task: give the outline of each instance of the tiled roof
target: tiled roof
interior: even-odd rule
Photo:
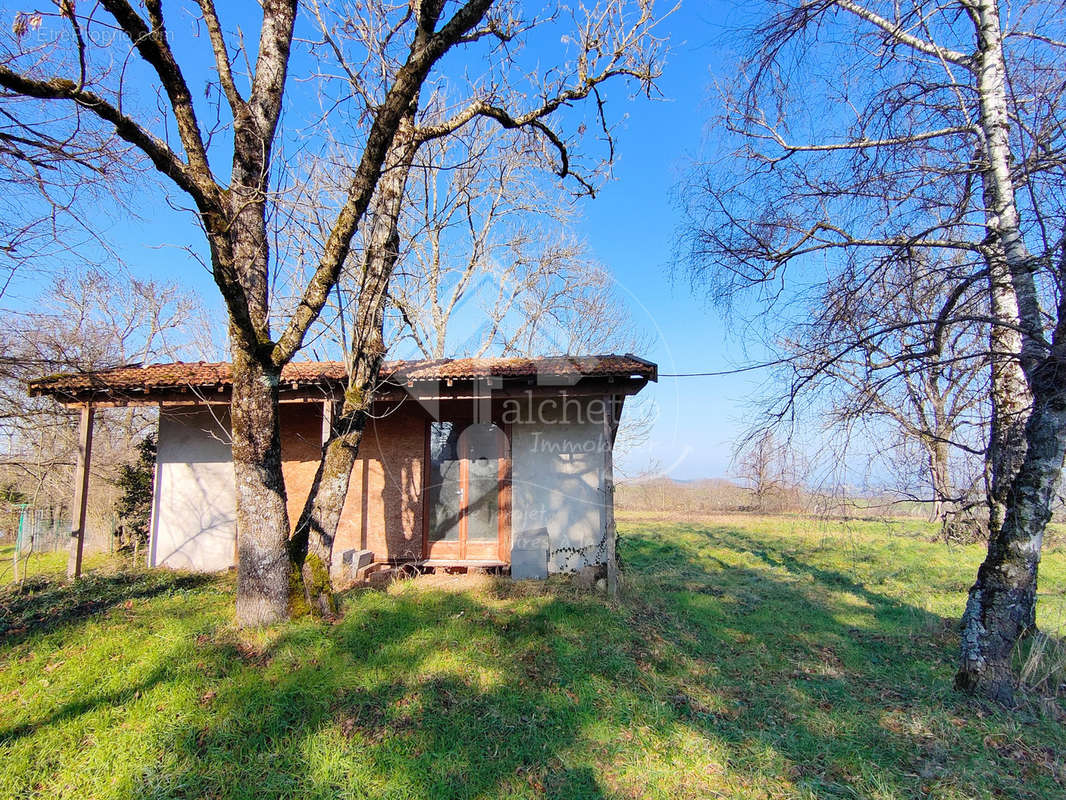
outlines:
[[[657,365],[627,353],[622,355],[566,356],[535,358],[473,358],[386,362],[383,366],[382,376],[394,384],[447,379],[462,380],[490,377],[514,378],[559,377],[639,377],[649,380],[657,380]],[[44,377],[28,382],[30,395],[76,396],[86,394],[121,394],[135,391],[139,393],[182,388],[222,388],[231,385],[231,365],[227,362],[175,362],[140,366],[129,366],[86,373],[68,373]],[[282,369],[282,384],[321,385],[343,382],[347,375],[343,362],[293,362]]]

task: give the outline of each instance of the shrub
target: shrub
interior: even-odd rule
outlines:
[[[113,534],[116,539],[116,550],[120,552],[135,552],[147,544],[151,515],[156,455],[156,444],[154,436],[149,435],[138,445],[139,457],[135,463],[121,466],[115,484],[123,491],[115,505],[114,510],[119,522]]]

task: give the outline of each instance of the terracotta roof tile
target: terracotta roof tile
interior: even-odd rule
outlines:
[[[465,380],[487,377],[517,378],[554,377],[622,377],[639,376],[648,380],[657,380],[657,365],[632,355],[563,356],[534,358],[472,358],[385,362],[382,375],[395,384],[446,379]],[[29,394],[72,397],[84,394],[121,394],[133,391],[146,392],[189,387],[204,389],[226,387],[231,384],[231,365],[227,362],[175,362],[140,366],[128,366],[86,373],[68,373],[44,377],[28,382]],[[303,385],[317,385],[343,382],[347,376],[343,362],[294,362],[283,367],[282,382]]]

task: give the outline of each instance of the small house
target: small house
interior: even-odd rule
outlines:
[[[427,567],[510,567],[514,556],[521,556],[521,573],[558,572],[604,563],[613,544],[613,446],[625,400],[658,378],[656,364],[630,354],[572,357],[457,359],[388,362],[384,365],[334,544],[334,569],[343,569],[343,554],[390,565],[412,563]],[[30,394],[48,396],[82,410],[82,446],[75,484],[72,571],[80,569],[80,544],[91,454],[93,411],[104,406],[151,405],[159,408],[157,457],[148,559],[150,566],[209,571],[231,568],[236,558],[235,492],[229,436],[230,364],[178,362],[45,377],[30,383]],[[330,420],[345,389],[346,369],[340,362],[298,362],[284,366],[280,391],[282,454],[290,523],[296,523],[313,480]]]

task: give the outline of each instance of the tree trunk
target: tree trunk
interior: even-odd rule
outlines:
[[[1009,488],[1026,455],[1025,426],[1032,400],[1027,375],[1043,357],[1041,343],[1041,318],[1030,256],[1022,239],[1011,171],[1010,121],[1006,90],[1006,74],[999,9],[997,0],[979,0],[974,11],[977,30],[977,84],[981,129],[984,135],[984,167],[982,182],[990,252],[986,260],[989,274],[990,306],[994,322],[990,330],[992,414],[988,454],[990,539],[997,535],[1007,510]]]
[[[946,517],[953,493],[949,469],[949,450],[947,436],[942,436],[927,443],[930,481],[933,497],[933,519],[943,523]]]
[[[1022,237],[1011,168],[1010,117],[1007,99],[1007,74],[1004,56],[999,4],[996,0],[980,0],[977,4],[977,83],[981,129],[984,135],[986,163],[982,176],[984,197],[986,202],[986,226],[1007,269],[1006,279],[1013,290],[1013,317],[1009,320],[1017,323],[1020,339],[1018,359],[1025,374],[1029,375],[1047,354],[1043,341],[1042,320],[1035,278],[1035,266]],[[998,258],[994,258],[990,268],[998,268]]]
[[[302,577],[303,600],[305,607],[295,598],[293,612],[298,615],[301,611],[328,617],[336,613],[337,609],[331,582],[332,548],[349,486],[351,472],[355,462],[367,418],[366,413],[345,413],[343,409],[340,417],[334,421],[330,438],[326,445],[307,500],[296,527],[292,543],[293,559]]]
[[[413,135],[415,110],[413,106],[404,117],[394,137],[377,190],[350,346],[348,383],[340,414],[334,420],[315,479],[297,525],[292,544],[293,557],[301,566],[307,604],[312,612],[331,616],[336,610],[330,579],[333,546],[359,447],[373,403],[373,395],[386,350],[383,335],[384,310],[390,278],[399,256],[398,226],[408,175],[420,142]]]
[[[384,296],[383,290],[380,297],[361,297],[357,326],[362,315],[363,300],[377,306],[378,329],[377,342],[369,342],[355,354],[341,413],[335,418],[314,480],[295,530],[291,547],[293,560],[299,567],[303,578],[304,598],[311,613],[328,616],[337,612],[331,581],[333,545],[348,491],[351,474],[373,402],[373,393],[385,352],[381,336]],[[304,610],[296,606],[294,613]]]
[[[990,542],[987,556],[970,591],[963,619],[962,642],[962,665],[956,677],[956,686],[968,692],[979,694],[1009,705],[1014,701],[1014,681],[1011,669],[1011,654],[1019,639],[1035,629],[1035,600],[1043,534],[1051,515],[1051,505],[1066,453],[1066,356],[1064,342],[1066,330],[1058,330],[1056,334],[1055,352],[1033,373],[1034,406],[1026,427],[1026,456],[1010,488],[1010,502],[1001,528]],[[1059,329],[1066,329],[1066,308],[1065,303],[1059,312]]]
[[[1009,118],[1006,97],[1006,76],[998,2],[979,0],[974,11],[977,28],[977,86],[986,164],[982,175],[989,249],[990,308],[995,321],[990,329],[992,415],[988,455],[989,550],[969,594],[962,624],[960,669],[956,677],[956,687],[1008,704],[1014,701],[1010,657],[1017,640],[1034,628],[1037,575],[1043,532],[1050,515],[1051,494],[1062,466],[1064,414],[1054,372],[1055,356],[1046,357],[1042,339],[1042,322],[1031,261],[1021,236],[1010,166]]]
[[[238,535],[238,564],[236,614],[238,624],[245,627],[269,625],[287,618],[289,613],[290,579],[291,570],[287,543],[289,532],[284,483],[281,467],[281,452],[278,413],[278,386],[281,369],[264,365],[248,355],[235,345],[233,349],[233,386],[231,407],[232,449],[236,491],[236,519]]]
[[[993,321],[989,335],[991,382],[991,417],[987,455],[989,526],[990,539],[995,538],[1002,526],[1008,505],[1010,487],[1025,457],[1026,445],[1026,423],[1032,403],[1029,385],[1019,360],[1022,344],[1017,327],[1019,323],[1018,304],[1004,259],[997,255],[989,260],[990,299]]]

